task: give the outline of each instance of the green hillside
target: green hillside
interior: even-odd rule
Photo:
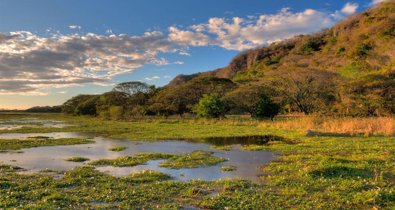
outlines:
[[[191,75],[179,75],[168,85],[172,87],[187,83],[194,79],[211,76],[230,79],[238,85],[240,89],[246,86],[263,85],[273,86],[273,83],[277,84],[279,80],[287,80],[291,78],[297,83],[308,77],[334,88],[336,100],[330,110],[343,114],[364,115],[378,115],[395,113],[395,89],[395,1],[389,1],[369,9],[362,13],[354,15],[343,20],[331,28],[311,35],[301,35],[294,38],[244,52],[235,57],[228,66],[212,71]],[[293,87],[285,87],[286,90]]]

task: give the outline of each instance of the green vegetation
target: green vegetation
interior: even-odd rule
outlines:
[[[92,161],[89,163],[90,165],[101,166],[110,166],[123,167],[139,165],[148,163],[147,162],[147,161],[152,160],[166,159],[176,156],[172,154],[154,153],[141,153],[131,156],[125,156],[119,157],[115,159],[103,159]]]
[[[183,168],[192,168],[196,167],[214,165],[220,162],[226,161],[222,158],[214,157],[211,152],[201,151],[195,151],[188,154],[181,155],[158,153],[141,153],[130,156],[125,156],[119,157],[115,159],[102,159],[93,161],[88,164],[98,166],[108,166],[125,167],[138,165],[145,164],[150,160],[167,160],[160,164],[161,167],[178,169]]]
[[[395,207],[393,187],[394,167],[394,137],[303,137],[298,144],[277,144],[264,146],[267,149],[283,152],[279,159],[263,169],[268,174],[262,177],[262,182],[256,183],[239,180],[230,180],[206,182],[198,181],[182,182],[166,181],[171,177],[157,172],[147,171],[131,175],[124,178],[117,178],[99,172],[90,167],[79,167],[67,172],[63,178],[56,179],[47,174],[41,173],[30,175],[17,174],[18,168],[2,165],[0,169],[0,195],[0,208],[149,208],[181,208],[187,206],[209,209],[269,209],[273,208],[322,209],[391,209]]]
[[[28,139],[24,140],[12,139],[0,139],[0,151],[13,150],[19,150],[25,148],[39,147],[46,146],[68,145],[83,144],[87,144],[92,143],[95,141],[84,139],[73,138],[51,139],[43,139],[37,138],[39,139]]]
[[[122,151],[128,148],[124,146],[115,146],[117,147],[113,147],[108,150],[113,151]]]
[[[227,161],[223,158],[219,158],[219,157],[212,156],[213,152],[201,151],[194,151],[191,153],[178,156],[174,156],[167,159],[167,160],[160,164],[161,167],[176,169],[185,168],[193,168],[197,167],[214,165],[219,163],[222,162]]]
[[[235,166],[223,166],[219,169],[222,171],[233,171],[237,169]]]
[[[226,110],[225,105],[222,101],[218,95],[204,95],[196,106],[195,111],[198,117],[211,118],[215,118],[224,117],[225,115]]]
[[[230,145],[218,145],[220,146],[216,145],[212,145],[209,147],[213,149],[220,150],[228,151],[232,150],[232,146]]]
[[[268,97],[263,95],[259,100],[256,106],[256,109],[254,114],[253,115],[254,118],[259,119],[270,118],[271,120],[279,113],[280,109],[279,105],[275,103]]]
[[[167,180],[172,178],[168,175],[160,172],[149,170],[145,170],[143,171],[138,173],[134,173],[129,176],[128,179],[133,182],[136,183],[141,182],[139,183],[144,183],[158,181],[162,181]]]
[[[83,157],[69,157],[71,158],[67,158],[66,161],[75,162],[85,162],[91,159]]]

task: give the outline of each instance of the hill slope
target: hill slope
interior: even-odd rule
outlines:
[[[327,71],[335,73],[344,78],[358,78],[374,72],[379,73],[384,73],[390,71],[394,71],[395,61],[395,1],[389,1],[368,10],[362,13],[351,16],[340,22],[330,29],[311,35],[303,35],[265,47],[261,47],[241,53],[232,60],[228,66],[212,71],[200,73],[192,75],[180,75],[170,82],[170,86],[178,85],[188,81],[194,77],[211,76],[225,78],[229,78],[237,82],[246,82],[258,80],[266,80],[265,76],[282,74],[289,71],[305,70],[307,69],[317,71]]]
[[[341,21],[331,28],[311,35],[302,35],[267,46],[249,50],[234,57],[228,66],[215,70],[189,75],[179,75],[164,88],[180,88],[205,77],[213,77],[230,79],[238,85],[234,94],[240,94],[253,86],[265,86],[275,90],[268,94],[279,103],[283,104],[290,111],[301,111],[310,113],[298,103],[306,103],[306,100],[310,100],[310,106],[315,108],[312,112],[322,111],[336,113],[344,115],[391,115],[395,113],[395,0],[391,0],[380,4],[361,13],[349,17]],[[319,101],[313,99],[318,98],[324,99]]]

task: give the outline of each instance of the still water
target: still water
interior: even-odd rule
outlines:
[[[66,171],[78,166],[88,165],[85,163],[79,163],[66,161],[65,159],[76,156],[89,158],[91,161],[101,159],[113,159],[122,156],[146,152],[172,153],[177,154],[189,153],[196,150],[201,150],[214,152],[214,156],[225,158],[227,161],[212,166],[187,169],[170,169],[159,167],[161,160],[156,160],[150,161],[145,165],[141,165],[130,167],[114,167],[110,166],[100,167],[95,167],[100,171],[107,173],[114,176],[127,176],[133,173],[149,169],[162,172],[170,175],[177,180],[186,181],[193,179],[208,180],[215,180],[233,178],[239,178],[248,180],[257,181],[262,173],[261,167],[266,165],[275,158],[276,154],[268,151],[246,151],[240,150],[241,145],[246,144],[255,144],[264,143],[266,137],[218,138],[197,141],[189,140],[149,141],[133,141],[90,136],[73,132],[58,132],[54,133],[8,133],[0,134],[0,139],[27,139],[39,136],[53,138],[91,138],[96,142],[89,144],[61,146],[51,146],[23,149],[19,152],[10,152],[0,153],[0,163],[19,166],[25,169],[30,173],[46,170]],[[209,147],[212,145],[233,145],[230,151],[217,150]],[[229,166],[236,166],[235,171],[220,171],[221,166]],[[121,151],[110,151],[109,149],[117,146],[124,146],[128,149]]]

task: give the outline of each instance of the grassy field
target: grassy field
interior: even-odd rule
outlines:
[[[395,137],[379,126],[367,133],[359,132],[350,132],[346,129],[335,130],[321,122],[296,126],[297,122],[310,121],[312,119],[279,119],[274,122],[265,121],[261,122],[244,119],[210,120],[178,119],[155,119],[126,122],[102,121],[96,118],[73,117],[56,115],[36,115],[40,118],[62,120],[79,126],[63,128],[23,128],[11,132],[32,132],[81,131],[94,133],[100,135],[133,140],[176,139],[185,138],[198,138],[222,136],[271,134],[291,139],[294,144],[281,141],[272,141],[265,145],[253,145],[242,148],[250,150],[270,150],[280,152],[278,159],[262,169],[264,174],[260,183],[238,180],[227,180],[206,182],[202,181],[179,182],[170,180],[166,174],[150,171],[133,174],[125,178],[118,178],[103,174],[90,167],[82,167],[66,172],[62,178],[56,180],[51,173],[43,172],[32,175],[16,174],[20,169],[4,165],[0,167],[0,208],[37,208],[44,209],[65,208],[159,208],[174,209],[194,207],[206,209],[375,209],[395,209]],[[376,123],[375,118],[360,120],[365,127],[370,123]],[[350,120],[355,124],[359,120],[352,119],[333,119],[333,124]],[[19,117],[23,116],[0,116],[0,119]],[[307,129],[316,131],[313,136]],[[382,120],[384,124],[388,121]]]

